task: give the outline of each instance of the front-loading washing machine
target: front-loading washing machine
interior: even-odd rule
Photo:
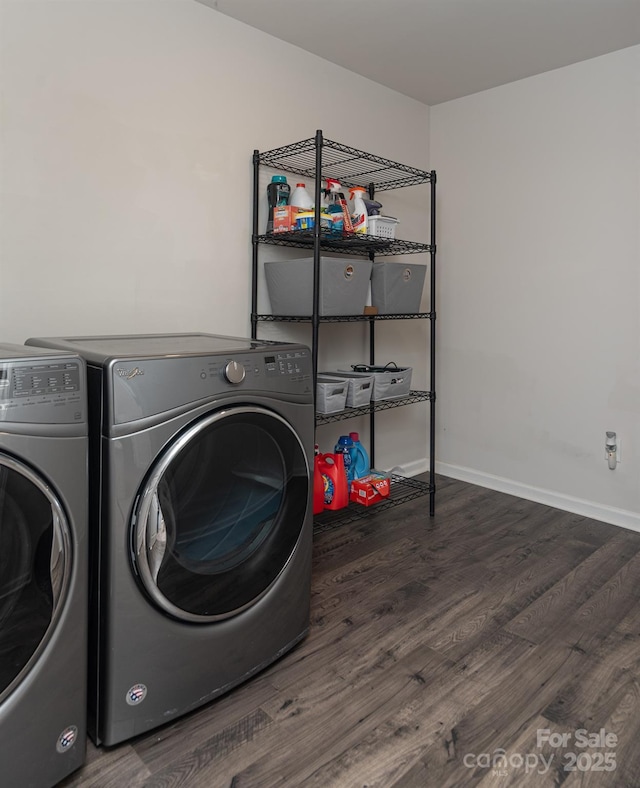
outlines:
[[[219,696],[274,661],[305,636],[309,624],[312,531],[311,478],[314,426],[312,370],[307,346],[204,334],[33,338],[27,343],[62,348],[78,353],[86,360],[89,385],[91,566],[93,576],[90,630],[89,732],[97,743],[112,745],[167,722]]]
[[[86,376],[84,360],[71,354],[0,343],[0,784],[9,788],[49,788],[82,765],[85,759],[86,727],[87,622],[87,513],[88,509]]]

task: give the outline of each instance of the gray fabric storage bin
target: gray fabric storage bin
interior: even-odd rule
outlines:
[[[340,378],[325,376],[318,374],[316,385],[316,411],[325,414],[337,412],[345,409],[347,396],[348,382],[344,376]]]
[[[406,396],[410,393],[412,371],[412,367],[400,367],[395,366],[383,369],[376,367],[376,371],[338,370],[338,373],[347,377],[373,377],[374,381],[371,399],[375,401],[390,399]],[[365,367],[368,365],[355,365]]]
[[[378,308],[378,314],[397,314],[418,313],[420,309],[420,303],[424,285],[427,265],[421,264],[410,264],[386,261],[373,264],[371,279],[371,295],[372,305]]]
[[[319,314],[323,316],[350,315],[363,315],[367,297],[372,266],[371,261],[358,261],[324,257],[320,258],[320,279]],[[265,262],[264,266],[267,288],[273,314],[287,316],[310,316],[313,310],[313,257],[306,257],[283,261]]]
[[[332,377],[343,380],[346,378],[348,386],[346,400],[346,407],[362,407],[369,404],[373,391],[374,379],[372,375],[365,375],[347,378],[344,373],[336,372],[323,372],[318,374],[324,377]]]

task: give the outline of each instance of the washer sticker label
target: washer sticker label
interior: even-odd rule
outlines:
[[[127,691],[126,698],[127,705],[134,706],[140,704],[145,698],[147,694],[147,687],[143,684],[136,684]]]
[[[61,733],[57,741],[56,747],[57,753],[63,753],[69,751],[76,741],[78,736],[78,728],[75,726],[69,726]]]

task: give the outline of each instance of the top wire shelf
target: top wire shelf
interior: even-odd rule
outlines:
[[[373,155],[325,138],[321,141],[322,169],[322,177],[338,179],[343,187],[365,186],[373,182],[376,192],[425,183],[431,181],[432,173]],[[255,151],[255,157],[259,164],[313,179],[316,175],[316,138],[311,138],[265,152]]]

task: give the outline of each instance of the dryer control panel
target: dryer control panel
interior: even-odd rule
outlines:
[[[283,393],[302,395],[312,390],[312,372],[310,352],[306,347],[291,346],[286,349],[265,353],[235,354],[228,357],[222,356],[209,358],[205,364],[201,364],[200,376],[202,380],[207,380],[217,394],[231,388],[243,388],[266,393]]]
[[[84,402],[84,368],[80,360],[67,360],[57,359],[50,362],[23,361],[13,362],[0,362],[0,421],[61,424],[83,421],[86,417]]]
[[[308,347],[279,343],[277,348],[247,352],[222,353],[204,356],[190,356],[162,358],[129,358],[110,362],[110,384],[106,390],[109,397],[110,423],[125,424],[183,407],[189,404],[218,396],[274,396],[313,405],[313,383],[311,355]]]
[[[265,355],[264,360],[266,373],[268,377],[288,377],[295,380],[311,379],[310,355],[306,349],[299,349],[295,348],[291,350],[281,351],[273,354]]]

